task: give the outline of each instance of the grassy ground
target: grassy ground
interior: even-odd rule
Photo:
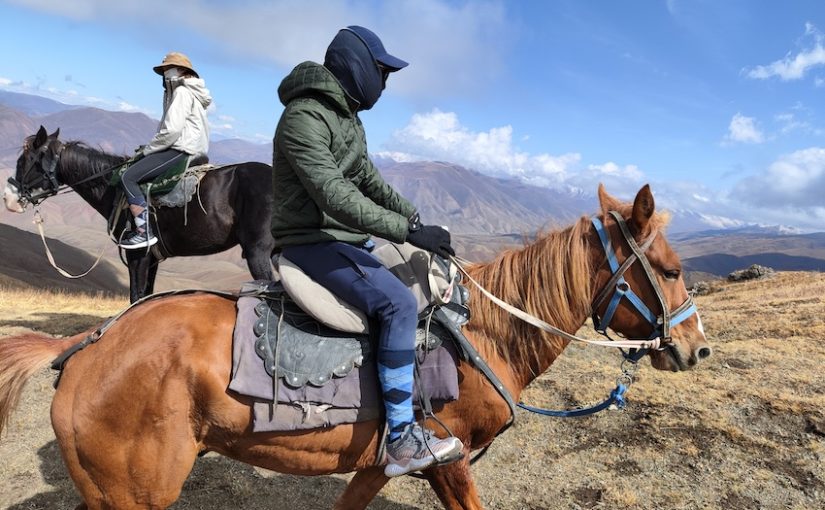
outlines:
[[[825,275],[817,273],[780,273],[769,279],[732,284],[716,282],[713,293],[696,298],[714,355],[696,371],[674,374],[655,371],[646,361],[628,394],[630,404],[624,412],[607,411],[591,418],[564,420],[519,413],[515,427],[496,440],[488,455],[472,469],[486,508],[514,510],[599,508],[670,509],[817,509],[825,507],[825,342]],[[63,467],[47,415],[53,375],[45,371],[33,379],[8,432],[0,441],[0,509],[71,508],[79,502]],[[317,509],[330,507],[348,479],[347,475],[306,478],[266,472],[211,454],[198,461],[175,508]],[[121,309],[127,303],[98,296],[78,296],[0,289],[0,336],[18,333],[26,328],[65,335],[81,331]],[[605,398],[620,370],[617,355],[605,349],[570,347],[552,368],[529,388],[523,398],[530,404],[563,407],[588,404]],[[426,483],[406,477],[390,483],[369,507],[375,509],[439,508]]]

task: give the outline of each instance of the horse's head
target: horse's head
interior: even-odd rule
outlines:
[[[599,290],[593,296],[593,321],[597,330],[605,333],[608,328],[629,339],[644,339],[661,338],[661,349],[649,351],[652,364],[656,369],[677,371],[689,369],[711,354],[698,313],[684,283],[680,259],[669,245],[663,230],[667,221],[662,215],[656,214],[653,196],[647,184],[640,190],[632,204],[623,203],[610,196],[600,184],[599,193],[601,216],[591,220],[598,235],[598,256],[594,259],[599,261],[594,288]]]
[[[36,205],[45,198],[57,194],[60,185],[57,178],[57,167],[60,157],[60,152],[63,145],[58,139],[59,129],[50,136],[42,125],[37,133],[26,138],[22,153],[17,161],[15,176],[8,179],[3,196],[6,208],[10,211],[22,213],[29,204]]]

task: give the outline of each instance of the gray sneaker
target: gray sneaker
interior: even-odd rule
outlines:
[[[417,422],[407,425],[400,437],[387,445],[387,453],[388,461],[384,472],[387,477],[397,477],[415,471],[421,470],[436,464],[446,464],[462,458],[463,444],[458,438],[454,437],[439,439],[428,429],[422,428]]]

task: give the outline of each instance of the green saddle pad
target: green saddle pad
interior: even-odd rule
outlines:
[[[187,169],[191,158],[187,157],[182,159],[177,162],[165,172],[153,180],[140,185],[144,195],[160,196],[170,192],[178,183]],[[129,160],[121,166],[115,169],[110,180],[110,185],[117,187],[121,185],[122,176],[128,168],[139,160],[134,158]]]

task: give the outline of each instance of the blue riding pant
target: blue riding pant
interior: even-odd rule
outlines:
[[[307,275],[345,301],[380,323],[377,354],[378,358],[378,371],[390,432],[389,437],[391,441],[398,437],[406,425],[414,421],[412,406],[413,377],[415,353],[415,332],[417,324],[417,302],[411,291],[370,253],[368,249],[335,241],[304,245],[286,246],[281,250],[283,255],[302,269]]]

